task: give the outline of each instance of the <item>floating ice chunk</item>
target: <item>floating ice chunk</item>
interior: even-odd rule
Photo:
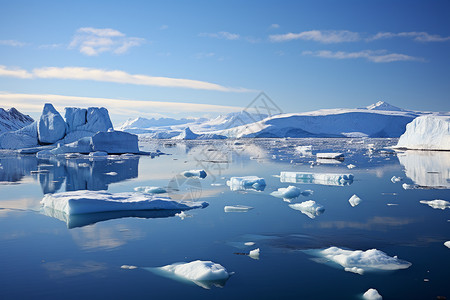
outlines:
[[[450,202],[443,200],[437,199],[435,200],[428,201],[426,200],[421,200],[420,203],[425,204],[426,204],[431,207],[435,209],[439,209],[444,210],[448,208],[450,208]]]
[[[275,197],[287,199],[293,199],[298,197],[301,193],[300,189],[294,186],[289,186],[286,188],[280,188],[276,191],[272,192],[273,193],[269,194]]]
[[[322,159],[344,159],[344,154],[342,153],[317,153],[316,156],[317,158]]]
[[[227,186],[229,186],[231,191],[235,191],[253,189],[258,191],[262,191],[265,189],[266,183],[264,179],[256,176],[246,176],[244,177],[231,177],[229,181],[226,182]]]
[[[192,215],[188,214],[187,215],[184,211],[181,211],[181,212],[174,215],[178,217],[182,219],[180,220],[184,220],[185,218],[192,217]]]
[[[204,179],[207,175],[206,171],[204,170],[191,170],[187,171],[184,171],[182,174],[183,176],[188,177],[196,177]]]
[[[355,194],[349,199],[349,203],[350,203],[352,207],[354,207],[360,204],[362,200]]]
[[[363,294],[363,298],[367,300],[382,300],[382,297],[376,289],[370,288]]]
[[[84,137],[75,142],[60,146],[58,144],[58,147],[52,150],[51,151],[52,154],[75,153],[85,153],[85,154],[89,153],[93,151],[91,139],[91,137]]]
[[[364,270],[361,268],[354,267],[350,268],[346,268],[348,267],[344,268],[345,271],[354,273],[362,275],[364,274]]]
[[[331,247],[326,249],[311,253],[315,255],[321,256],[342,266],[347,271],[351,271],[359,269],[362,269],[362,272],[369,271],[383,271],[405,269],[410,267],[411,263],[397,258],[396,256],[392,257],[381,251],[376,249],[370,249],[365,251],[359,250],[346,250],[336,247]]]
[[[137,269],[137,266],[129,265],[123,265],[122,264],[121,269],[127,269],[132,270],[133,269]]]
[[[395,176],[394,175],[391,179],[392,184],[393,183],[395,183],[399,182],[403,180],[403,178]]]
[[[311,184],[316,184],[327,185],[340,186],[349,185],[353,183],[354,174],[333,174],[321,173],[299,172],[280,172],[280,182],[296,183]]]
[[[114,176],[118,175],[118,173],[116,172],[107,172],[109,173],[104,173],[105,175]]]
[[[447,247],[450,248],[450,241],[447,241],[443,244]]]
[[[260,249],[258,248],[250,251],[248,256],[252,258],[253,259],[257,259],[258,261],[260,253]]]
[[[202,261],[198,260],[187,263],[177,263],[157,268],[167,274],[191,281],[200,286],[208,290],[211,286],[216,286],[223,287],[225,283],[229,278],[232,274],[227,272],[225,268],[219,264],[215,263],[211,261]]]
[[[207,202],[191,202],[175,201],[168,197],[161,197],[150,194],[136,193],[110,193],[103,191],[95,191],[82,190],[78,191],[66,192],[45,195],[41,202],[40,202],[44,208],[47,207],[66,213],[67,215],[92,213],[114,211],[139,210],[186,210],[198,208],[203,208],[209,205]]]
[[[135,191],[140,192],[146,193],[155,194],[167,193],[167,190],[161,187],[145,186],[140,186],[142,187],[138,187],[134,188]]]
[[[311,157],[312,155],[312,145],[308,145],[306,146],[297,146],[295,149],[295,150],[300,156],[307,157]]]
[[[306,214],[309,218],[313,219],[322,214],[325,210],[323,206],[319,204],[312,200],[308,200],[301,203],[292,204],[288,205],[293,209],[298,210],[304,214]]]
[[[348,170],[349,169],[352,169],[356,167],[355,165],[351,164],[347,165]]]
[[[252,209],[253,209],[253,207],[240,205],[234,205],[232,206],[225,206],[224,209],[225,212],[246,212]]]
[[[247,246],[252,246],[256,244],[253,242],[245,242],[244,245]]]
[[[43,144],[51,144],[63,138],[66,132],[66,124],[64,120],[57,110],[54,108],[52,104],[46,103],[44,106],[42,114],[39,120],[37,125],[38,135],[39,142]]]

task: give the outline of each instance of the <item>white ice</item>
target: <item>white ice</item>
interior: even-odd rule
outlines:
[[[190,171],[185,171],[181,174],[184,176],[187,177],[193,177],[202,178],[202,179],[206,177],[207,175],[206,171],[204,170],[188,170]]]
[[[394,183],[396,183],[401,181],[404,180],[400,177],[394,176],[391,178],[391,182]]]
[[[382,300],[382,297],[376,289],[370,288],[363,294],[363,298],[367,300]]]
[[[256,176],[246,176],[244,177],[231,177],[229,181],[226,182],[227,186],[229,186],[231,191],[235,191],[253,189],[259,191],[261,191],[265,189],[266,183],[264,179]]]
[[[167,193],[167,190],[161,187],[147,186],[140,186],[142,187],[137,187],[133,189],[138,192],[154,194]]]
[[[225,206],[224,209],[225,212],[246,212],[252,209],[253,209],[253,207],[240,205],[232,205],[230,206]]]
[[[352,169],[356,167],[355,165],[351,164],[347,165],[348,170],[349,169]]]
[[[312,200],[308,200],[301,203],[291,204],[288,205],[293,209],[298,210],[304,214],[306,214],[309,218],[313,219],[322,214],[325,210],[323,206],[319,204]]]
[[[275,197],[286,199],[292,199],[296,198],[301,194],[301,190],[298,188],[294,186],[289,186],[286,188],[280,188],[276,191],[272,192],[273,193],[269,194]]]
[[[121,269],[126,269],[130,270],[137,269],[137,266],[129,265],[123,265],[122,264]]]
[[[203,208],[209,205],[207,202],[191,202],[175,201],[168,197],[160,197],[152,194],[134,193],[110,193],[103,191],[97,191],[82,190],[78,191],[66,192],[45,195],[41,202],[40,202],[44,208],[47,207],[66,213],[67,215],[93,213],[112,211],[137,210],[187,210],[197,208]]]
[[[350,205],[353,207],[354,207],[360,204],[362,201],[355,193],[349,200]]]
[[[333,174],[321,173],[299,172],[280,172],[280,182],[294,183],[315,184],[327,185],[340,186],[351,184],[353,182],[354,174]]]
[[[443,200],[437,199],[435,200],[431,200],[429,201],[425,200],[421,200],[420,203],[425,204],[426,204],[434,209],[439,209],[444,210],[448,208],[450,208],[450,202]]]
[[[251,250],[248,255],[250,257],[253,259],[259,260],[260,250],[258,247],[257,249]]]
[[[344,158],[344,154],[342,153],[317,153],[316,156],[319,159],[340,159]]]
[[[443,244],[447,247],[450,248],[450,241],[447,241]]]
[[[46,103],[44,106],[42,114],[38,122],[37,127],[38,132],[39,142],[43,144],[51,144],[63,138],[66,132],[66,124],[64,120],[57,110],[54,108],[52,104]]]

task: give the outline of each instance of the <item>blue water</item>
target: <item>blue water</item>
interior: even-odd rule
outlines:
[[[443,244],[450,239],[450,209],[435,209],[419,201],[438,199],[450,201],[450,152],[393,154],[387,147],[396,143],[395,139],[268,139],[255,141],[195,141],[189,142],[141,141],[141,150],[152,151],[158,149],[170,155],[133,157],[113,157],[106,160],[72,159],[38,160],[32,156],[20,156],[6,152],[0,154],[0,283],[0,299],[287,299],[361,299],[361,295],[370,288],[376,288],[384,299],[434,299],[438,296],[450,297],[450,250]],[[116,212],[70,217],[46,215],[39,203],[44,194],[86,189],[113,192],[131,191],[137,186],[160,186],[168,188],[168,195],[176,199],[208,201],[209,207],[187,211],[188,217],[181,219],[172,212]],[[347,272],[339,265],[319,260],[304,250],[327,248],[331,246],[355,250],[377,249],[412,263],[409,269],[359,274]],[[172,279],[147,270],[179,262],[189,262],[197,259],[214,261],[234,273],[222,287],[203,288],[193,283]],[[289,207],[289,203],[269,195],[276,189],[291,185],[314,192],[309,196],[301,196],[292,203],[314,200],[325,207],[325,212],[313,219]],[[354,174],[354,181],[344,186],[280,182],[279,174],[283,171]],[[264,191],[231,191],[225,184],[230,177],[253,175],[265,178],[267,185]],[[316,163],[315,152],[344,152],[345,160]],[[178,174],[190,169],[205,169],[209,175],[204,179],[184,179]],[[246,205],[254,208],[244,213],[224,213],[225,205]],[[312,156],[299,153],[295,147],[301,145],[312,145]],[[260,259],[256,260],[241,254],[260,247]],[[347,200],[355,193],[364,201],[353,208]],[[419,185],[419,189],[404,190],[402,183]],[[393,175],[404,178],[401,183],[391,183]],[[139,266],[134,270],[121,269],[122,265]],[[249,241],[255,242],[254,246],[244,246]],[[349,171],[348,164],[357,166]]]

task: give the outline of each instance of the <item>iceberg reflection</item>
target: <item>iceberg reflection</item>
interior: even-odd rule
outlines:
[[[343,186],[352,184],[354,176],[351,174],[331,174],[321,173],[299,172],[281,172],[279,178],[280,176],[280,182],[287,183],[313,184],[328,185],[339,186]]]

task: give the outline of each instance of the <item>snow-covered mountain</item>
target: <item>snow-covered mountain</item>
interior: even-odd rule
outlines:
[[[184,118],[180,119],[168,118],[158,118],[160,119],[152,118],[151,119],[140,117],[135,118],[130,118],[116,129],[127,132],[134,133],[150,133],[155,132],[155,128],[167,127],[179,125],[201,123],[209,120],[205,118]]]
[[[377,103],[370,105],[366,107],[369,110],[375,110],[392,111],[405,111],[404,109],[394,106],[386,102],[382,101],[378,101]]]
[[[14,131],[22,128],[30,124],[34,121],[30,116],[22,114],[18,110],[13,107],[7,110],[0,108],[0,134],[11,131]]]

